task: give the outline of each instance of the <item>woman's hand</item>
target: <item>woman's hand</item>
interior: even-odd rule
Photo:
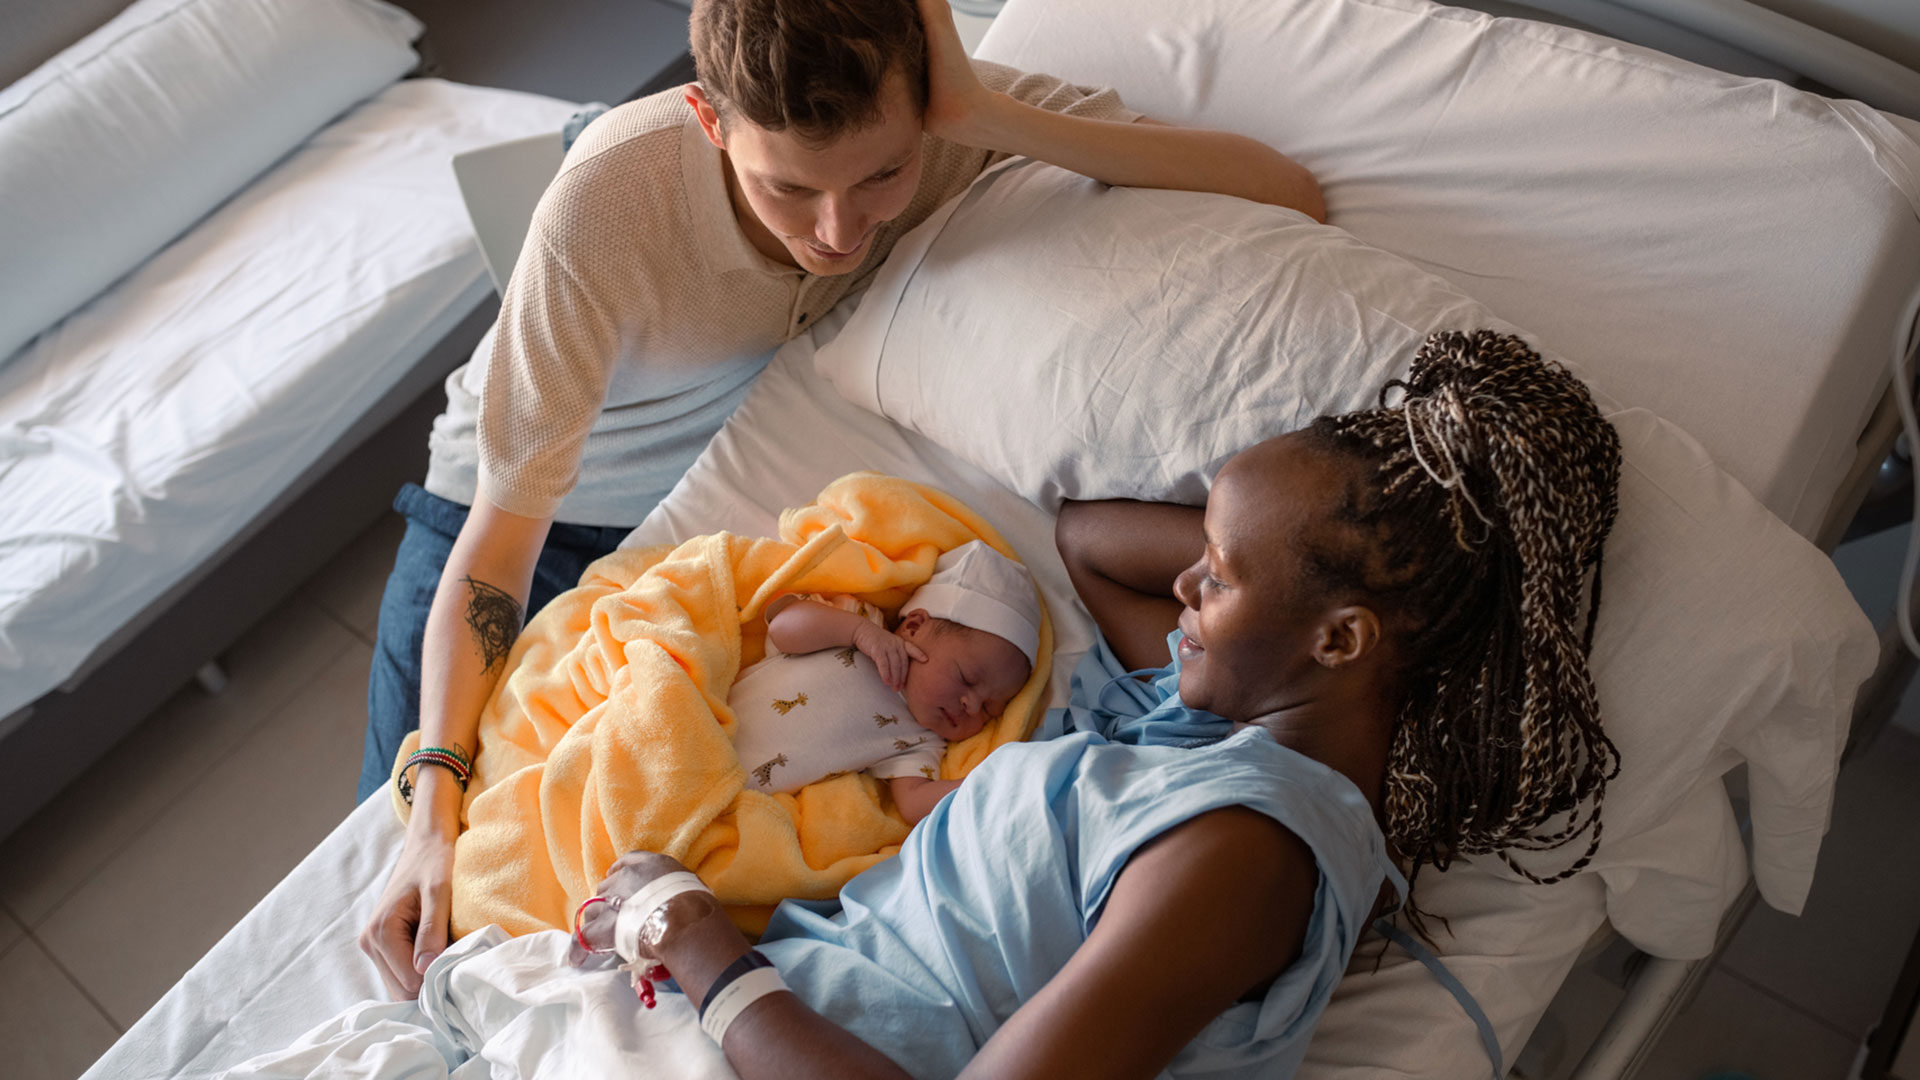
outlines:
[[[993,96],[978,79],[962,43],[947,0],[917,0],[927,47],[928,102],[923,119],[923,128],[928,134],[965,145],[980,146],[979,117],[990,107]]]
[[[594,895],[622,903],[656,878],[687,869],[676,859],[659,853],[637,851],[628,853],[613,863]],[[569,962],[576,966],[584,965],[599,951],[613,948],[618,909],[614,903],[588,904],[580,919],[580,930],[570,945]],[[643,958],[659,962],[659,956],[647,956]],[[581,947],[581,938],[586,940],[588,950]]]
[[[774,992],[749,1003],[727,1029],[721,1049],[741,1080],[908,1080],[908,1074],[883,1055],[802,1004],[792,992]],[[697,1013],[718,976],[749,951],[748,943],[710,894],[692,893],[708,902],[703,913],[675,916],[673,928],[650,950],[641,939],[645,959],[665,965]],[[650,881],[686,868],[672,857],[650,852],[632,852],[614,862],[596,895],[624,902]],[[618,911],[613,903],[589,904],[581,914],[581,926],[569,954],[574,965],[586,963],[592,954],[580,948],[579,936],[593,949],[612,948]]]
[[[895,634],[873,623],[862,621],[854,632],[852,644],[874,662],[885,685],[896,693],[902,692],[912,663],[927,661],[926,654],[916,646]]]
[[[427,967],[448,945],[452,867],[454,859],[454,835],[433,827],[426,814],[415,813],[393,873],[358,941],[363,951],[372,958],[390,996],[398,1001],[417,998]],[[425,793],[416,790],[416,801]]]

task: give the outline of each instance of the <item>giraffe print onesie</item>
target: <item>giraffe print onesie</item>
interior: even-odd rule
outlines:
[[[937,778],[946,740],[916,723],[901,696],[884,685],[872,660],[851,646],[799,655],[784,654],[769,641],[766,658],[741,672],[729,693],[728,704],[736,718],[734,742],[750,788],[770,793],[789,792],[836,773],[863,770],[882,780],[908,776]],[[808,595],[803,598],[856,612],[884,628],[884,613],[849,596]]]

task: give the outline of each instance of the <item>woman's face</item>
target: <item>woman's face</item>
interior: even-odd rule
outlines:
[[[1304,587],[1303,545],[1327,526],[1330,513],[1345,495],[1350,467],[1313,449],[1295,434],[1260,443],[1232,459],[1216,478],[1205,512],[1205,548],[1201,558],[1175,581],[1175,594],[1185,606],[1178,623],[1185,636],[1179,648],[1181,697],[1185,705],[1246,723],[1298,703],[1309,682],[1321,672],[1329,605],[1312,589]]]

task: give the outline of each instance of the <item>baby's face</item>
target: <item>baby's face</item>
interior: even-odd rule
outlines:
[[[916,722],[951,742],[967,738],[980,731],[990,719],[997,718],[1026,682],[1032,666],[1018,647],[998,635],[950,624],[944,631],[921,613],[911,613],[900,625],[899,634],[920,648],[928,659],[911,664],[903,695]]]

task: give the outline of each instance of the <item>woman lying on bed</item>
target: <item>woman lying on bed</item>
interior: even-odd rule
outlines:
[[[1549,881],[1577,872],[1598,842],[1598,808],[1613,762],[1585,664],[1594,617],[1581,603],[1615,512],[1619,443],[1581,383],[1510,337],[1438,335],[1420,352],[1397,405],[1331,418],[1242,452],[1220,471],[1205,509],[1138,503],[1068,504],[1058,523],[1062,555],[1106,641],[1076,675],[1070,735],[998,751],[913,832],[898,857],[852,880],[836,905],[785,904],[759,946],[792,993],[770,971],[741,976],[759,956],[698,888],[653,907],[673,860],[639,852],[616,863],[600,894],[632,901],[625,951],[668,967],[741,1077],[1059,1076],[1290,1075],[1370,916],[1402,883],[1388,852],[1443,868],[1455,856],[1586,843]],[[619,905],[589,903],[584,936],[596,948],[614,944]]]

